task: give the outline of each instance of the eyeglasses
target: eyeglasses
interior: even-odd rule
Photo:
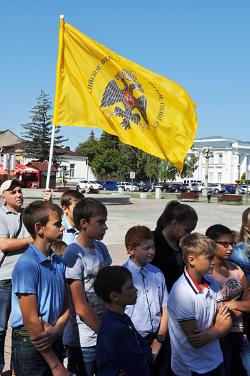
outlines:
[[[222,245],[226,248],[228,248],[230,246],[234,247],[236,243],[234,242],[219,241],[216,241],[217,244],[221,244]]]

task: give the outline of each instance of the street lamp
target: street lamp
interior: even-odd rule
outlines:
[[[238,150],[239,150],[239,146],[238,142],[236,142],[232,145],[234,149],[234,150],[233,154],[236,155],[237,159],[237,174],[238,176],[236,182],[237,183],[236,192],[234,193],[239,194],[239,185],[241,177],[240,174],[240,154]]]
[[[205,196],[207,196],[208,192],[208,170],[209,158],[213,156],[213,148],[211,147],[205,147],[202,149],[202,153],[203,157],[205,157],[206,164],[205,165],[205,186],[203,190],[202,189],[202,194]]]

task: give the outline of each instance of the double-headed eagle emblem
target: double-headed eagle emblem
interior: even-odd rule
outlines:
[[[146,98],[143,94],[137,98],[134,96],[133,91],[136,90],[143,93],[143,89],[141,85],[137,80],[137,77],[131,72],[127,70],[123,70],[117,73],[115,77],[117,80],[121,81],[124,86],[123,88],[120,88],[115,80],[111,80],[106,87],[102,98],[101,107],[108,107],[120,102],[124,105],[124,109],[116,106],[113,111],[103,110],[108,116],[113,116],[122,118],[121,125],[126,130],[131,128],[130,121],[137,125],[139,124],[144,128],[148,128],[149,125],[146,112],[146,108],[147,104]]]

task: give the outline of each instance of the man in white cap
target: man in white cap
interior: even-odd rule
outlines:
[[[22,221],[22,214],[23,196],[21,188],[21,182],[17,179],[4,181],[0,187],[0,197],[4,203],[0,209],[0,376],[4,367],[4,345],[7,327],[11,309],[11,274],[17,260],[32,240]]]

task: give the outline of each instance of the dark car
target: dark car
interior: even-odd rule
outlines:
[[[140,182],[134,182],[134,186],[135,184],[139,189],[140,192],[146,192],[148,191],[150,187],[150,183]]]
[[[235,194],[236,190],[236,186],[233,184],[225,184],[225,192],[231,194]]]
[[[164,192],[168,192],[172,193],[176,191],[176,189],[175,184],[171,183],[161,183],[162,187],[162,191]]]
[[[117,183],[113,181],[107,181],[102,184],[103,186],[103,188],[104,190],[117,191],[118,189]]]

